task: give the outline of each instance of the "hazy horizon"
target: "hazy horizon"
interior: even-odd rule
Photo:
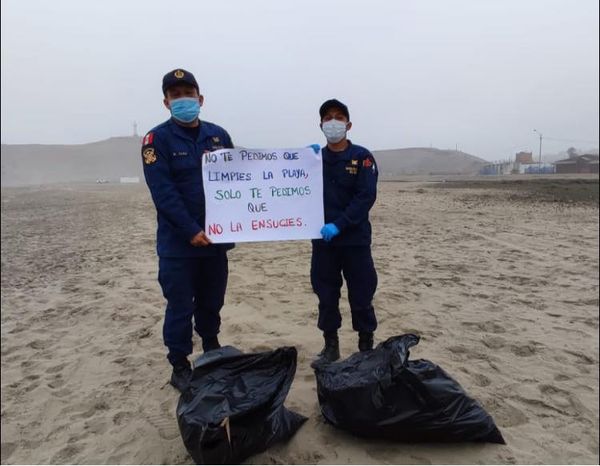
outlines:
[[[161,79],[165,72],[180,66],[194,73],[206,100],[200,117],[226,127],[237,145],[252,147],[290,147],[324,142],[318,127],[318,106],[326,99],[334,96],[347,103],[354,126],[348,137],[373,150],[426,147],[464,151],[487,160],[504,159],[523,149],[538,153],[539,139],[533,128],[544,134],[543,154],[559,153],[571,145],[582,150],[598,147],[599,103],[598,80],[598,1],[539,0],[517,1],[434,0],[391,2],[376,0],[367,7],[356,1],[317,2],[233,1],[207,5],[183,1],[175,5],[159,1],[101,2],[10,0],[2,2],[2,144],[82,144],[132,134],[134,120],[141,135],[170,116],[162,104]]]

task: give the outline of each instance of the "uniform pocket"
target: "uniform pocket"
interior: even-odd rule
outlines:
[[[338,179],[338,183],[343,186],[347,188],[353,187],[356,182],[357,178],[357,174],[353,174],[349,171],[345,170],[344,173],[339,174]]]

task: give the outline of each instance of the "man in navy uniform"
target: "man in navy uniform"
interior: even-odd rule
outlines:
[[[163,102],[172,117],[146,134],[141,152],[145,178],[157,211],[157,251],[159,258],[159,281],[167,304],[163,329],[164,342],[168,349],[168,359],[173,367],[171,384],[182,392],[187,386],[192,371],[187,356],[192,353],[192,318],[194,322],[193,327],[202,339],[204,352],[219,348],[220,311],[224,303],[228,274],[227,250],[232,248],[233,244],[213,245],[205,233],[205,207],[202,174],[202,161],[203,153],[233,146],[230,136],[223,128],[198,118],[204,99],[194,76],[184,69],[176,69],[166,74],[162,81]]]
[[[358,347],[361,352],[373,349],[373,336],[377,323],[372,302],[377,285],[377,277],[371,253],[371,226],[369,220],[369,212],[376,199],[377,168],[373,155],[365,148],[354,144],[345,137],[352,125],[347,106],[338,100],[332,99],[323,103],[319,111],[321,121],[320,126],[327,139],[327,146],[322,149],[323,165],[324,203],[325,224],[321,230],[322,239],[312,241],[311,281],[313,289],[319,300],[318,328],[324,333],[325,345],[319,356],[329,361],[336,361],[340,356],[337,330],[341,327],[341,316],[339,308],[340,292],[344,277],[346,281],[351,312],[353,329],[358,332]]]

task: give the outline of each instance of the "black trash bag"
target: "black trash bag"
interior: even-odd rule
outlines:
[[[284,347],[273,351],[253,354],[244,354],[232,347],[228,346],[207,353],[196,360],[189,388],[181,395],[177,408],[177,416],[180,432],[187,450],[197,464],[230,464],[239,463],[251,455],[264,451],[274,443],[291,438],[307,418],[285,408],[284,402],[295,376],[297,352],[294,347]]]
[[[390,338],[371,351],[354,354],[344,361],[331,364],[321,360],[312,364],[316,375],[319,402],[322,413],[326,420],[335,426],[360,436],[410,442],[457,442],[461,441],[506,443],[491,416],[474,400],[467,395],[460,385],[438,366],[426,360],[409,361],[409,348],[419,343],[419,336],[408,334]]]

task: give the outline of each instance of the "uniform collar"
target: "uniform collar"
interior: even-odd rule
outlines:
[[[212,136],[217,136],[212,129],[211,125],[207,124],[201,120],[199,120],[199,125],[200,127],[197,141],[200,141]],[[172,117],[168,122],[173,132],[178,136],[184,139],[188,140],[193,141],[193,140],[180,125],[175,122]]]

